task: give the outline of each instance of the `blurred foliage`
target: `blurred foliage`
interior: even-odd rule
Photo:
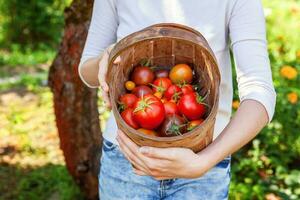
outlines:
[[[64,166],[63,156],[59,148],[59,141],[55,124],[52,106],[52,94],[46,86],[48,68],[55,55],[56,49],[62,32],[63,22],[63,8],[70,3],[70,0],[59,1],[55,0],[32,0],[28,1],[14,0],[8,1],[0,0],[0,134],[0,199],[81,199],[80,193]],[[267,22],[270,59],[272,66],[274,83],[277,93],[277,104],[276,111],[273,121],[251,142],[232,157],[232,181],[230,191],[230,199],[237,200],[264,199],[268,200],[291,199],[300,199],[300,84],[300,0],[295,0],[263,0]],[[104,107],[103,101],[99,97],[99,109],[102,130],[104,128],[108,113]],[[234,81],[234,93],[233,110],[237,109],[239,105],[237,85]]]
[[[233,156],[232,167],[232,181],[230,195],[231,199],[265,199],[269,200],[290,199],[300,199],[300,103],[298,99],[300,92],[300,26],[300,1],[291,0],[285,1],[275,0],[269,1],[265,0],[264,5],[267,22],[270,59],[272,67],[274,84],[277,92],[277,102],[275,115],[272,122],[249,144]],[[233,107],[237,107],[238,92],[235,86],[235,99]]]
[[[2,47],[10,47],[11,44],[20,44],[23,46],[34,48],[46,45],[54,47],[60,40],[63,27],[64,24],[63,11],[66,6],[70,4],[71,0],[29,0],[25,1],[19,0],[1,0],[0,3],[1,22],[0,35],[0,43]]]
[[[32,49],[28,47],[24,47],[22,50],[20,45],[15,44],[10,46],[10,50],[4,49],[0,49],[0,68],[1,70],[1,66],[8,66],[12,67],[19,66],[27,66],[34,67],[39,64],[44,63],[51,63],[56,53],[55,49],[49,48],[41,48],[36,50],[32,50]]]

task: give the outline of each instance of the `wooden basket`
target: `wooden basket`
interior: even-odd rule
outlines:
[[[107,81],[109,85],[110,99],[112,103],[112,108],[118,127],[123,131],[137,144],[141,146],[168,147],[184,147],[192,149],[194,152],[198,152],[207,146],[212,140],[214,127],[218,106],[219,94],[220,74],[214,54],[204,37],[197,31],[191,28],[182,25],[174,24],[165,23],[154,25],[132,34],[119,41],[110,53]],[[158,137],[146,135],[137,131],[126,124],[118,111],[118,107],[117,102],[120,95],[125,93],[124,83],[127,81],[133,68],[138,65],[141,60],[146,58],[150,59],[152,65],[165,66],[174,66],[175,64],[184,63],[188,64],[194,68],[197,81],[203,86],[200,93],[203,95],[209,93],[205,101],[209,106],[205,121],[199,126],[193,130],[180,136],[168,137]],[[118,65],[112,63],[119,57],[121,61]]]

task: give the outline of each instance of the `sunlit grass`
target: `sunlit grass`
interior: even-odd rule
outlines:
[[[5,91],[0,94],[0,184],[0,199],[48,199],[52,196],[57,199],[74,199],[80,198],[81,194],[66,169],[63,155],[59,147],[59,142],[57,130],[55,124],[52,98],[52,94],[48,88],[42,87],[36,87],[33,91],[29,91],[25,88],[21,88]]]

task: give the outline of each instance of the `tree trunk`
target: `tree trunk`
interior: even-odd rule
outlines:
[[[90,20],[93,2],[92,0],[74,0],[69,8],[65,9],[65,27],[63,39],[57,55],[50,69],[49,76],[49,84],[54,96],[54,106],[56,118],[56,122],[59,134],[61,148],[63,151],[67,168],[85,195],[87,199],[98,199],[98,180],[97,178],[99,167],[100,152],[102,141],[100,129],[99,116],[97,102],[97,90],[87,88],[81,81],[78,75],[78,66],[85,41]]]

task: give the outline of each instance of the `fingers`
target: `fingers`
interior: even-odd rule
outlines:
[[[98,77],[101,88],[106,92],[108,92],[108,86],[106,82],[107,69],[108,65],[109,52],[106,50],[103,54],[99,62],[99,68]]]
[[[144,155],[148,157],[160,159],[169,160],[173,160],[176,156],[176,148],[159,148],[143,146],[144,147],[140,147],[139,151]]]
[[[113,45],[111,45],[103,54],[99,62],[99,68],[98,77],[100,86],[102,90],[102,95],[103,99],[105,102],[107,107],[111,108],[111,104],[108,92],[109,92],[109,87],[107,83],[106,82],[107,69],[108,65],[109,54],[111,50],[113,47]]]
[[[137,155],[129,148],[127,144],[125,144],[123,140],[118,138],[117,139],[117,140],[119,144],[121,150],[125,156],[134,166],[136,168],[139,170],[149,173],[150,170],[147,167],[143,162],[143,161],[139,159]],[[138,148],[136,145],[136,153]],[[133,147],[132,147],[130,148],[135,148]]]
[[[141,171],[140,174],[156,177],[157,176],[161,177],[162,175],[167,173],[168,169],[170,168],[171,162],[167,160],[163,160],[154,158],[149,158],[141,154],[139,150],[139,146],[138,146],[132,141],[120,130],[118,132],[118,140],[120,147],[122,151],[131,163],[135,166],[138,171]]]

